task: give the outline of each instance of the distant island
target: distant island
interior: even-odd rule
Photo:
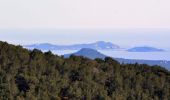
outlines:
[[[165,51],[163,49],[159,49],[154,47],[149,47],[146,46],[142,47],[136,47],[126,50],[129,52],[160,52]]]
[[[56,45],[48,43],[35,44],[31,45],[25,45],[24,47],[28,49],[33,49],[48,50],[79,50],[83,48],[89,48],[99,50],[110,50],[117,49],[121,48],[117,45],[110,42],[98,41],[94,43],[85,44],[81,44],[65,45]]]

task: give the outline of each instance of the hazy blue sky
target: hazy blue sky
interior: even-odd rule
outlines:
[[[0,0],[0,27],[3,28],[30,28],[65,28],[63,29],[70,28],[76,28],[74,29],[81,28],[107,28],[105,29],[112,28],[170,28],[170,0]]]
[[[45,43],[62,44],[66,44],[83,43],[87,43],[99,41],[106,41],[114,43],[119,45],[123,47],[143,46],[150,46],[166,48],[170,48],[169,44],[170,34],[170,30],[164,29],[160,30],[156,29],[132,29],[134,30],[129,29],[119,30],[120,29],[114,30],[100,30],[102,29],[94,30],[77,30],[79,29],[73,30],[69,29],[71,30],[64,29],[66,30],[46,29],[39,29],[37,30],[1,30],[0,33],[0,40],[7,41],[11,43],[20,44],[24,44],[41,43]]]
[[[112,42],[119,45],[125,46],[135,46],[146,45],[158,47],[169,47],[170,37],[170,0],[0,0],[0,40],[6,41],[17,44],[26,44],[47,42],[55,44],[62,44],[85,43],[93,42],[101,40]]]

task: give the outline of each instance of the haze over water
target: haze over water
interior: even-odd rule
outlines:
[[[61,45],[77,44],[86,43],[90,43],[98,41],[102,41],[111,42],[118,45],[123,48],[127,48],[137,46],[151,46],[159,48],[164,48],[162,49],[170,48],[169,46],[170,30],[166,29],[92,29],[94,30],[90,29],[35,29],[25,30],[17,29],[13,30],[1,29],[0,32],[0,40],[6,41],[17,44],[28,44],[45,43],[49,43]]]

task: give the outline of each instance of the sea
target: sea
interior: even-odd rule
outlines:
[[[170,61],[170,50],[169,50],[162,52],[130,52],[123,50],[98,50],[99,52],[105,55],[116,58],[132,59],[147,60],[165,60]],[[51,52],[55,53],[53,54],[61,55],[74,53],[78,51],[79,50],[55,50]]]

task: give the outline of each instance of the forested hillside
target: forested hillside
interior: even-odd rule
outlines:
[[[158,66],[150,66],[143,64],[121,64],[111,58],[107,57],[104,60],[100,59],[90,60],[90,59],[78,56],[71,56],[68,58],[60,57],[49,52],[44,53],[39,50],[28,51],[27,49],[24,49],[20,46],[15,46],[4,42],[0,42],[0,100],[56,100],[170,100],[170,72],[163,68]]]

